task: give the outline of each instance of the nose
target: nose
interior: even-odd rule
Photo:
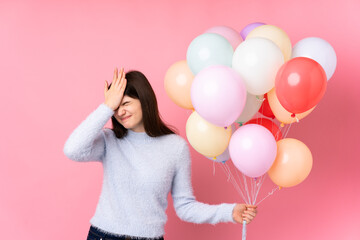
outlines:
[[[118,115],[123,116],[121,115],[125,115],[126,112],[124,108],[123,107],[119,107],[118,111]]]

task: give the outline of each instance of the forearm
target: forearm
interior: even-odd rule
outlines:
[[[71,134],[67,140],[64,146],[64,152],[67,157],[73,160],[78,161],[86,160],[93,155],[92,157],[99,157],[102,153],[104,146],[104,141],[101,135],[102,134],[101,130],[113,114],[113,110],[111,109],[103,103],[84,120]]]
[[[233,210],[236,204],[230,204],[224,203],[216,205],[212,205],[199,202],[194,199],[189,198],[189,199],[181,199],[174,200],[174,203],[177,214],[182,220],[189,222],[201,224],[203,223],[216,224],[222,222],[234,222],[232,215],[233,215]]]

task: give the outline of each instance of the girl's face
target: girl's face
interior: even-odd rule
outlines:
[[[128,96],[124,95],[119,107],[117,110],[115,110],[114,116],[117,120],[124,128],[129,129],[135,132],[145,132],[145,129],[143,123],[141,104],[139,99],[132,98]]]

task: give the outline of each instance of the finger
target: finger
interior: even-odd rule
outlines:
[[[121,79],[123,79],[125,75],[124,72],[124,68],[121,68],[119,72],[119,74],[117,80],[117,85],[119,88],[120,90],[121,86],[123,80]]]
[[[257,209],[250,208],[246,210],[252,212],[256,214],[258,212]]]
[[[123,75],[123,68],[121,68],[117,77],[117,81],[119,81],[120,82]]]
[[[108,84],[106,80],[105,81],[104,92],[105,94],[108,90]]]
[[[114,69],[113,82],[116,80],[117,76],[117,68]]]
[[[246,208],[252,208],[256,209],[258,207],[254,205],[246,205]]]
[[[122,66],[121,71],[121,72],[119,76],[119,79],[122,79],[124,76],[124,69]]]
[[[245,220],[248,225],[251,221],[251,219],[247,217],[243,218],[244,222]]]
[[[120,90],[122,93],[124,92],[127,84],[127,79],[125,78],[123,78],[122,84]]]
[[[252,221],[253,220],[255,216],[249,215],[251,214],[246,214],[245,217],[246,218]]]
[[[122,87],[125,77],[124,70],[122,67],[121,72],[121,73],[119,77],[119,83],[120,87]]]
[[[253,217],[257,216],[256,215],[256,213],[249,211],[245,211],[245,214],[249,215]]]

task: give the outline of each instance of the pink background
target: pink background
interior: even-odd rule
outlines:
[[[301,140],[311,149],[314,159],[314,165],[310,175],[301,185],[279,191],[259,205],[258,217],[248,226],[248,239],[360,239],[359,217],[360,207],[359,139],[355,137],[358,132],[360,72],[359,64],[360,16],[360,0],[331,1],[327,0],[218,1],[6,1],[0,1],[0,64],[1,87],[0,102],[1,106],[0,171],[0,222],[2,239],[85,239],[99,196],[102,178],[102,169],[99,163],[82,164],[69,161],[62,152],[65,141],[74,128],[103,101],[104,79],[111,81],[114,66],[141,70],[148,76],[158,97],[159,107],[163,117],[167,122],[177,127],[181,135],[185,137],[185,124],[190,112],[176,106],[166,94],[162,83],[168,67],[176,61],[185,59],[187,47],[196,36],[216,25],[227,25],[239,31],[249,23],[257,21],[275,25],[286,31],[294,44],[302,38],[314,36],[327,40],[336,50],[338,61],[337,69],[329,83],[324,97],[314,112],[291,128],[288,136]],[[213,176],[213,163],[192,150],[193,164],[193,185],[197,199],[206,203],[241,202],[240,197],[218,166]],[[203,225],[181,222],[175,214],[170,197],[165,238],[169,240],[188,239],[226,240],[241,239],[241,225],[229,224]],[[272,188],[269,184],[261,189],[265,195]]]

